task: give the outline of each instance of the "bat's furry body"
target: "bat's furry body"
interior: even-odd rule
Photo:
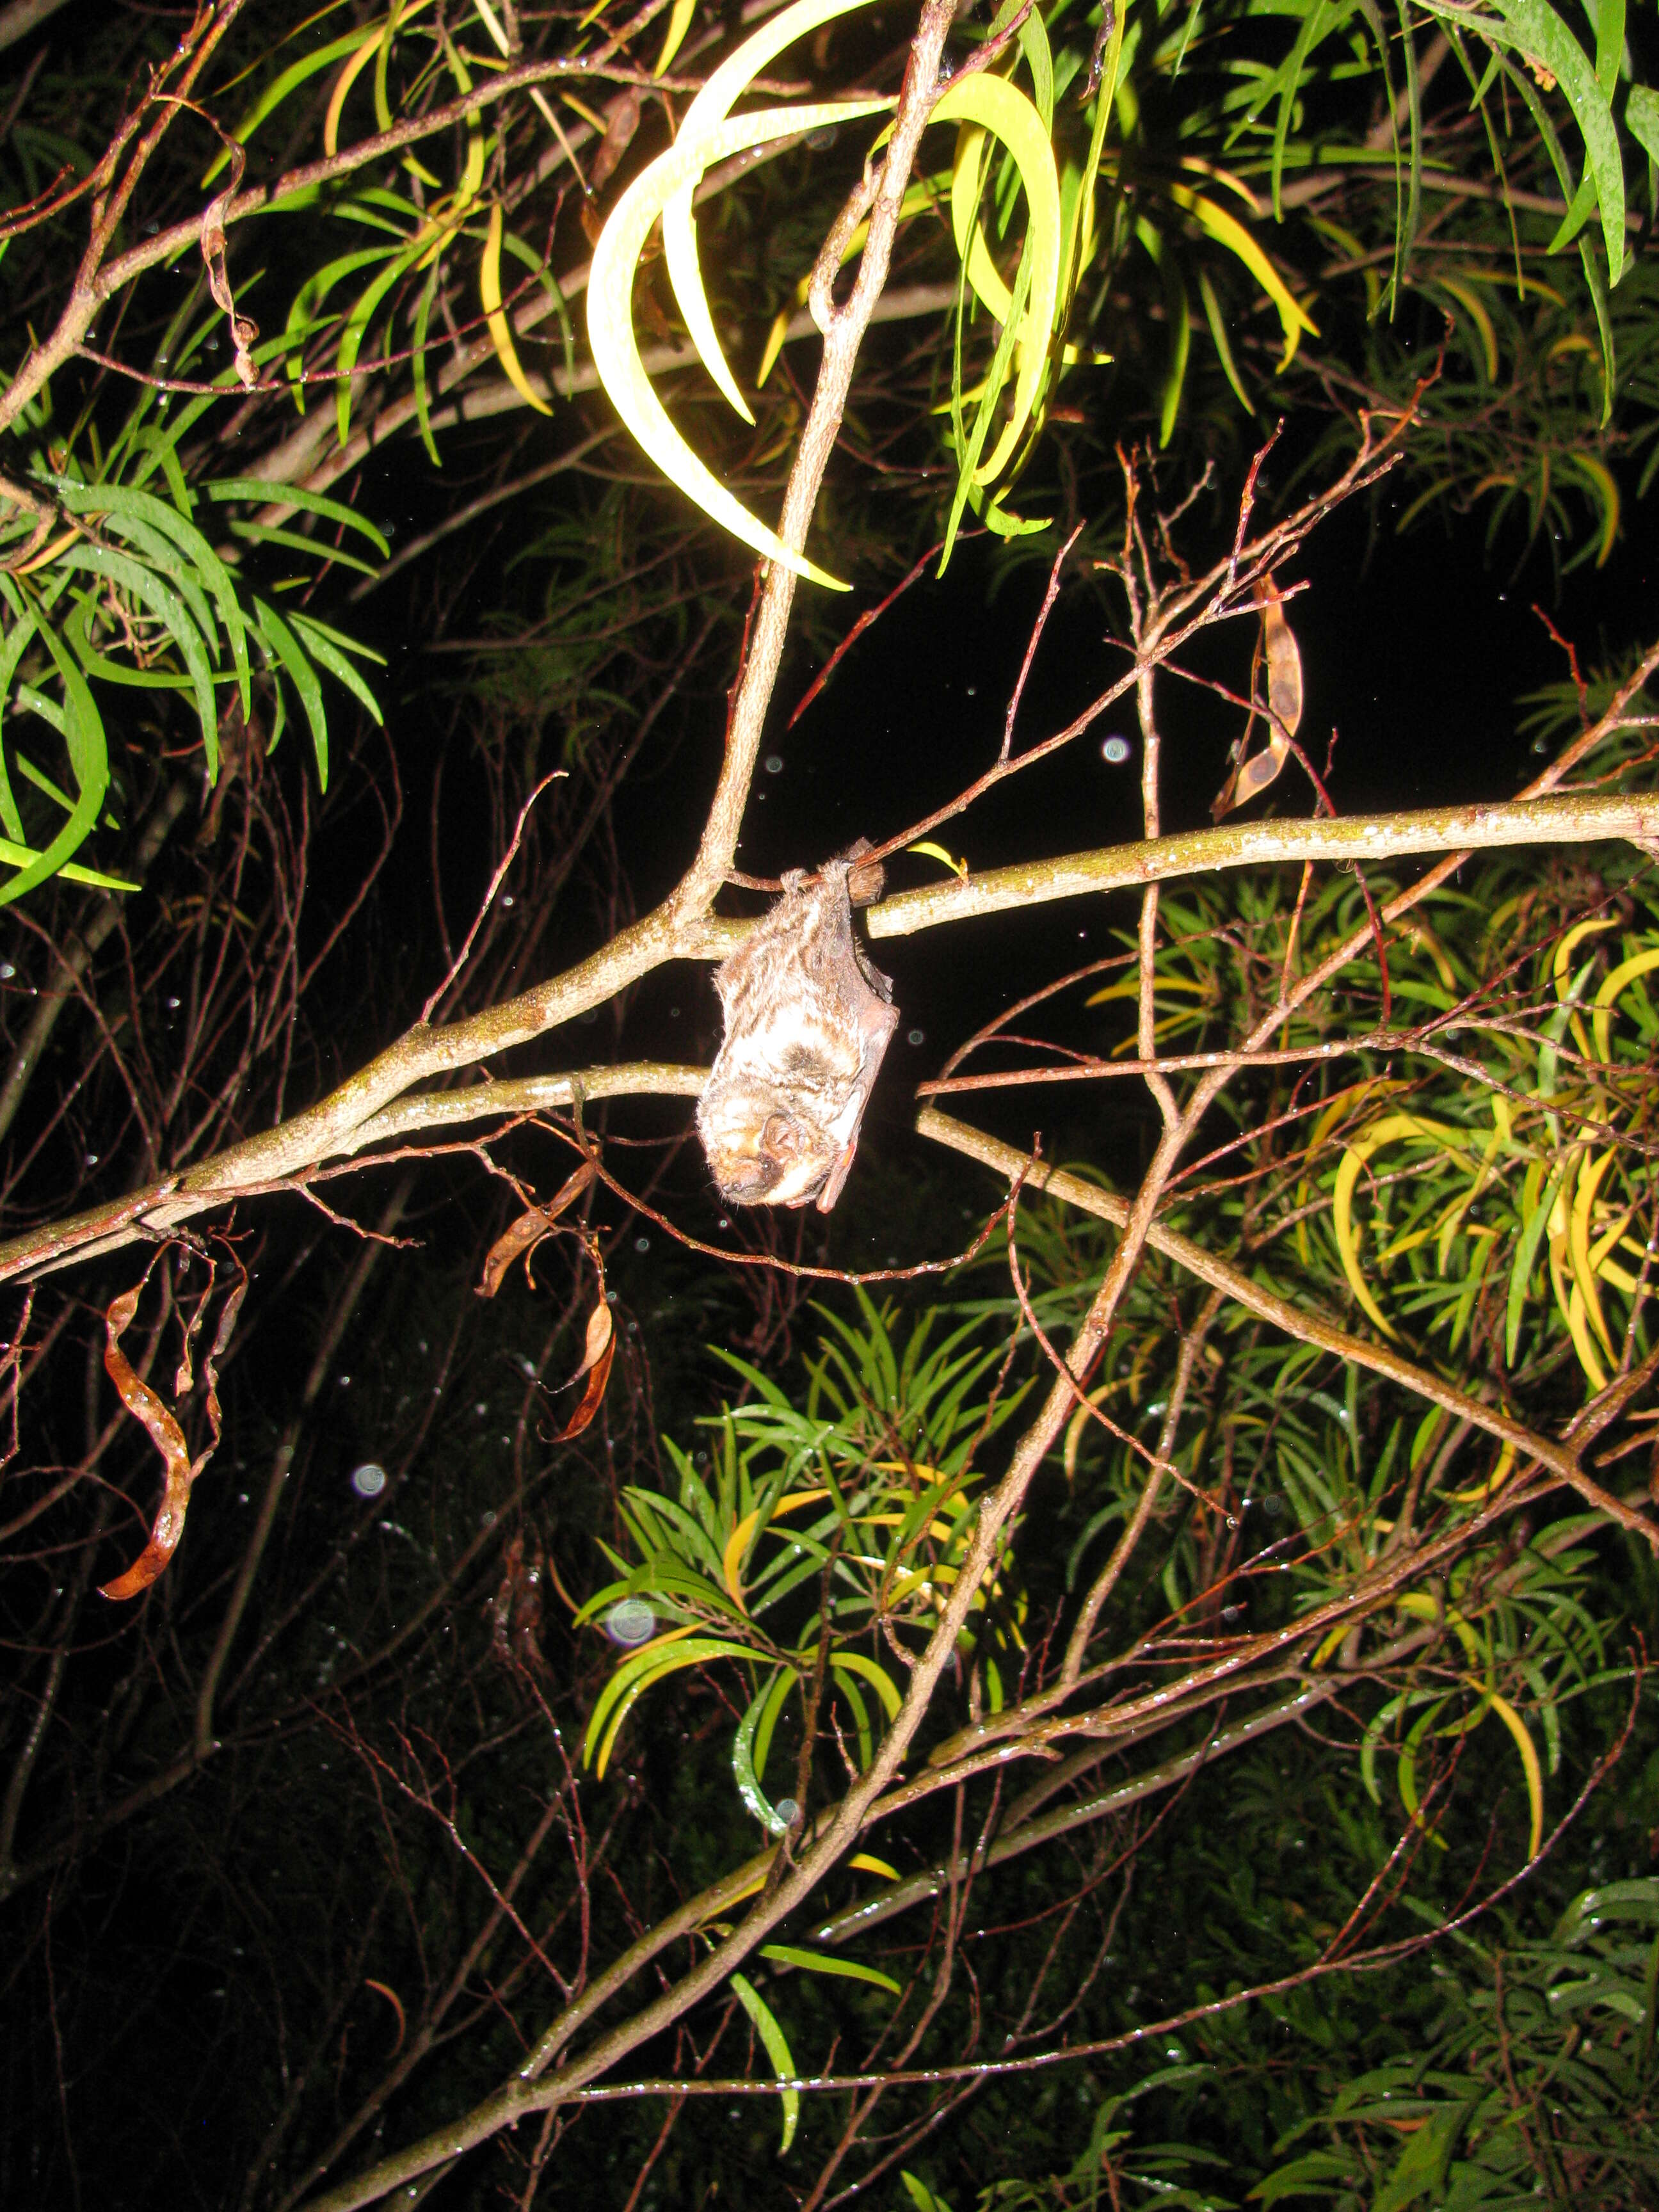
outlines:
[[[879,873],[859,868],[860,847],[812,875],[797,870],[783,876],[783,892],[743,945],[714,974],[725,1017],[725,1036],[698,1107],[697,1127],[722,1196],[731,1204],[834,1206],[850,1168],[869,1094],[898,1018],[888,980],[869,965],[854,933],[848,878],[856,872],[879,890]]]

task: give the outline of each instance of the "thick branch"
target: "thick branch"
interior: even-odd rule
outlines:
[[[1659,798],[1577,792],[1522,803],[1433,808],[1387,815],[1305,821],[1232,823],[1179,836],[1023,864],[896,895],[871,909],[866,919],[872,938],[905,935],[927,927],[1046,902],[1245,866],[1308,861],[1366,862],[1449,851],[1624,839],[1645,846],[1659,841]]]
[[[133,1241],[240,1196],[277,1186],[328,1158],[356,1152],[369,1144],[495,1113],[532,1112],[569,1103],[578,1084],[586,1097],[640,1092],[696,1095],[696,1071],[650,1063],[465,1091],[410,1096],[416,1087],[532,1040],[587,1011],[672,958],[724,959],[752,926],[707,915],[730,860],[776,665],[770,627],[763,696],[759,627],[745,684],[742,744],[732,743],[698,860],[665,904],[577,967],[475,1017],[435,1030],[418,1025],[317,1105],[178,1176],[120,1200],[0,1243],[0,1280],[49,1268]],[[1659,842],[1659,798],[1575,792],[1508,805],[1462,806],[1324,821],[1239,824],[1033,862],[896,895],[867,912],[870,935],[883,939],[1056,898],[1088,895],[1229,867],[1320,859],[1372,860],[1495,847],[1626,839],[1648,846]]]

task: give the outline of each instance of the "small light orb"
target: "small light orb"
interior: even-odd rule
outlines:
[[[9,961],[0,961],[0,981],[9,981],[14,978],[16,971],[13,963]]]
[[[503,896],[501,902],[503,908],[512,908],[515,903],[514,897],[510,894]]]
[[[635,1248],[637,1252],[644,1253],[649,1249],[650,1241],[648,1236],[640,1235],[635,1241]]]
[[[766,773],[774,775],[781,773],[784,764],[782,757],[776,754],[770,754],[764,758],[763,766]]]
[[[361,1465],[353,1470],[349,1477],[350,1486],[361,1498],[372,1498],[380,1494],[386,1486],[388,1478],[386,1471],[381,1465],[371,1462]]]
[[[787,1830],[793,1828],[802,1820],[801,1808],[798,1802],[789,1796],[778,1800],[774,1809],[777,1818]]]
[[[908,1033],[907,1042],[913,1047],[920,1047],[925,1042],[925,1032],[920,1028],[913,1028]]]
[[[619,1601],[603,1616],[601,1624],[607,1637],[615,1644],[630,1649],[641,1645],[649,1640],[655,1629],[656,1617],[651,1606],[644,1599],[630,1598]]]
[[[1105,738],[1101,747],[1102,758],[1110,765],[1121,765],[1129,759],[1131,752],[1130,742],[1120,733],[1111,733]]]

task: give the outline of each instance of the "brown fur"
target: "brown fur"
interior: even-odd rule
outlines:
[[[811,877],[802,871],[785,874],[782,893],[741,948],[717,969],[714,979],[725,1014],[725,1037],[697,1109],[697,1127],[720,1190],[728,1203],[834,1206],[850,1167],[871,1089],[897,1021],[888,979],[869,964],[853,932],[852,893],[865,902],[880,892],[880,871],[861,864],[863,843]]]

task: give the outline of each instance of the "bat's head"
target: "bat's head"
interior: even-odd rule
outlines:
[[[698,1116],[699,1128],[714,1176],[722,1196],[731,1204],[805,1206],[818,1195],[836,1164],[841,1152],[831,1133],[780,1106],[775,1095],[758,1097],[746,1086],[730,1085],[711,1101],[707,1093]]]

